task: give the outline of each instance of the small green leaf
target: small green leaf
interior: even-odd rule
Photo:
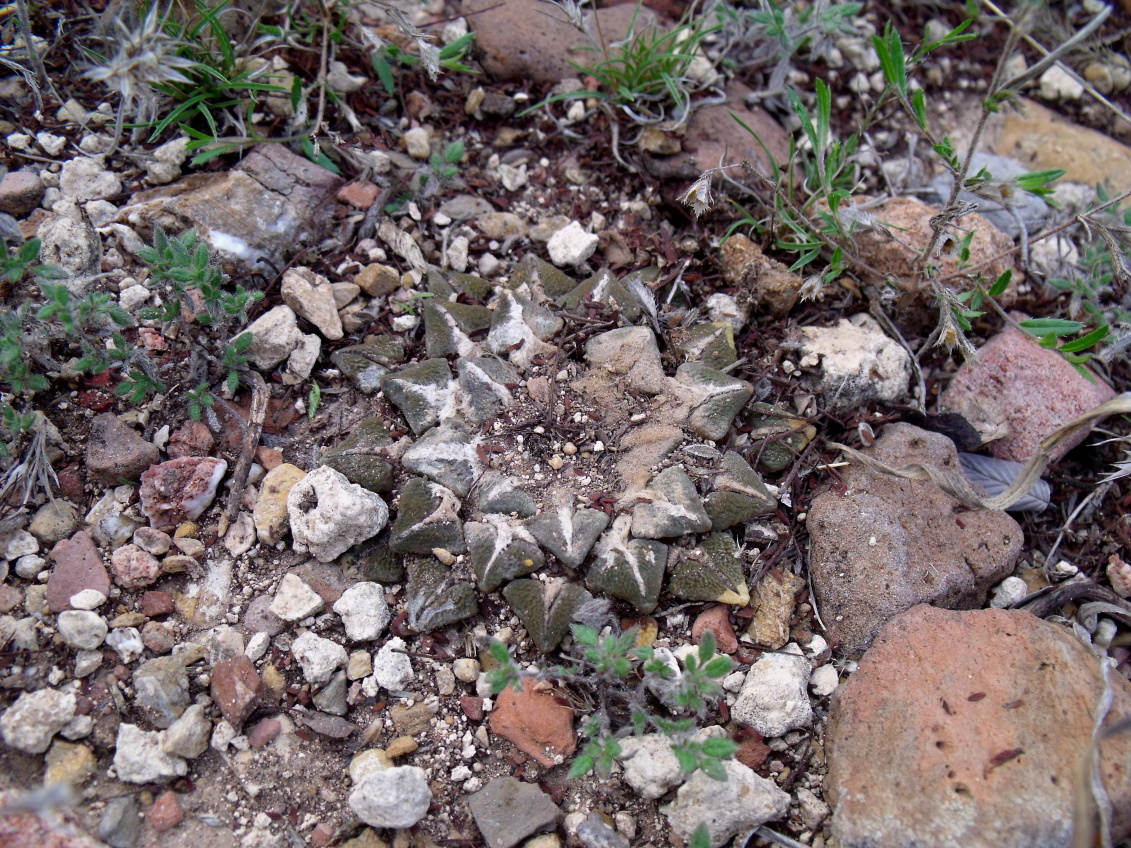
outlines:
[[[702,750],[706,756],[718,759],[724,759],[733,756],[737,750],[738,746],[733,740],[725,738],[712,738],[703,742]]]
[[[712,631],[708,629],[704,632],[698,647],[698,654],[701,666],[707,664],[715,654],[716,646],[716,640]]]
[[[598,643],[598,632],[593,628],[585,625],[573,624],[571,628],[575,641],[582,646],[596,646]]]
[[[716,678],[727,674],[731,669],[732,665],[731,660],[727,657],[722,656],[712,659],[703,669],[703,673],[709,677]]]
[[[292,106],[292,110],[297,112],[302,96],[302,79],[297,75],[293,78],[290,95],[290,101]]]
[[[321,392],[319,385],[315,382],[310,390],[308,401],[308,416],[310,420],[314,419],[320,404]]]
[[[1007,289],[1012,277],[1012,269],[1006,269],[999,277],[991,287],[988,292],[990,297],[1000,297]]]
[[[1084,336],[1071,342],[1066,343],[1060,346],[1059,350],[1063,353],[1077,352],[1087,350],[1107,337],[1109,330],[1108,325],[1103,325]]]
[[[396,82],[390,65],[384,54],[378,53],[372,57],[372,63],[380,81],[387,95],[392,96],[396,90]]]
[[[719,760],[713,759],[702,759],[699,764],[700,769],[711,778],[717,781],[724,782],[728,779],[727,773],[725,768]]]
[[[1022,321],[1018,325],[1034,336],[1040,337],[1050,334],[1054,336],[1064,336],[1079,332],[1084,326],[1081,322],[1051,318],[1039,318]]]
[[[568,773],[568,779],[576,779],[586,775],[594,768],[595,763],[595,759],[592,755],[582,754],[575,758]]]
[[[920,88],[913,91],[910,99],[913,111],[920,127],[925,130],[928,128],[928,121],[927,116],[924,90]]]
[[[25,265],[29,264],[37,260],[40,254],[41,246],[41,240],[38,238],[31,238],[21,245],[17,251],[17,261]]]
[[[672,750],[680,766],[681,771],[685,773],[691,773],[698,767],[698,761],[694,754],[682,747],[673,747]]]
[[[687,848],[711,848],[711,841],[710,832],[706,823],[700,823],[694,832]]]
[[[510,659],[508,650],[505,644],[497,640],[492,642],[489,649],[491,655],[497,663],[504,664],[509,663]]]

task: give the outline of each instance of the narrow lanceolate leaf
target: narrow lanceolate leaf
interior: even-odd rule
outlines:
[[[817,119],[816,128],[816,154],[822,157],[829,144],[831,116],[831,92],[827,85],[821,80],[817,79],[815,84],[816,94]]]
[[[1084,326],[1081,322],[1049,318],[1030,319],[1020,322],[1019,326],[1034,336],[1040,337],[1048,335],[1059,336],[1069,335],[1080,331]]]
[[[925,94],[923,89],[916,89],[911,96],[911,104],[919,126],[925,130],[928,128],[925,98]]]
[[[796,92],[791,89],[788,93],[790,100],[809,141],[814,151],[818,150],[817,138],[813,123],[805,106]]]
[[[988,292],[990,297],[1000,297],[1006,290],[1011,280],[1012,273],[1012,269],[1006,269],[991,287]]]
[[[1104,325],[1076,340],[1061,345],[1059,349],[1062,353],[1077,352],[1086,350],[1104,339],[1108,335],[1109,329],[1108,325]]]
[[[872,39],[886,81],[896,89],[902,97],[906,97],[907,91],[906,61],[901,40],[898,33],[889,22],[883,36],[875,35]]]

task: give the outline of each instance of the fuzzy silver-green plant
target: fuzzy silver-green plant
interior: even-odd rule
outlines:
[[[115,149],[120,141],[125,115],[132,108],[140,124],[152,121],[156,116],[161,97],[155,86],[170,83],[190,83],[189,78],[182,72],[193,68],[195,63],[176,54],[181,43],[169,36],[165,28],[167,14],[161,14],[155,2],[135,29],[118,17],[113,20],[114,36],[104,36],[102,40],[118,45],[113,56],[102,57],[89,50],[96,63],[82,74],[86,78],[103,84],[118,94],[119,102],[113,144]]]

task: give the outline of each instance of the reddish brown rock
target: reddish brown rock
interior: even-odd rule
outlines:
[[[481,721],[484,716],[484,701],[482,698],[464,695],[460,699],[461,708],[467,717],[474,721]]]
[[[276,738],[282,730],[282,723],[277,718],[265,718],[256,723],[247,733],[248,741],[252,748],[258,749],[264,747]]]
[[[86,450],[86,467],[91,480],[105,485],[114,486],[134,481],[150,466],[160,461],[160,455],[156,446],[145,440],[111,413],[103,413],[94,418],[88,434]]]
[[[279,465],[283,463],[283,455],[280,450],[260,445],[256,450],[255,455],[256,460],[266,471],[270,471]]]
[[[215,444],[215,438],[203,422],[190,420],[172,434],[167,449],[169,457],[174,459],[190,456],[209,456]]]
[[[150,618],[171,613],[175,609],[174,599],[171,593],[160,591],[150,591],[142,594],[138,600],[138,608],[141,613]]]
[[[60,495],[69,501],[81,502],[84,496],[84,474],[81,468],[75,463],[64,467],[58,471]]]
[[[29,213],[38,206],[45,193],[45,186],[38,175],[31,171],[10,171],[0,178],[0,212],[6,213],[18,218]]]
[[[380,189],[371,182],[364,181],[362,182],[352,182],[344,186],[337,194],[338,200],[360,210],[368,210],[376,199]]]
[[[771,749],[763,741],[760,735],[756,733],[740,742],[735,753],[735,759],[753,770],[759,768],[771,754]]]
[[[85,589],[95,589],[108,597],[110,593],[110,576],[93,541],[85,531],[78,531],[71,539],[58,542],[51,550],[50,557],[54,565],[46,590],[46,598],[50,612],[57,613],[69,608],[69,598]]]
[[[977,360],[965,361],[955,374],[942,397],[944,411],[960,413],[976,428],[996,458],[1025,463],[1036,453],[1041,440],[1065,424],[1115,395],[1114,391],[1097,376],[1093,383],[1081,375],[1059,353],[1042,348],[1030,335],[1008,326],[979,350]],[[1087,430],[1066,442],[1054,453],[1054,462],[1086,438]]]
[[[251,660],[242,655],[232,659],[221,660],[212,668],[210,693],[226,720],[238,729],[254,711],[260,702],[263,689],[263,683]]]
[[[163,655],[171,651],[176,641],[176,635],[171,625],[161,622],[150,621],[145,624],[141,631],[141,635],[144,646],[153,653],[157,655]]]
[[[832,834],[842,848],[926,845],[977,848],[1048,848],[1071,845],[1076,765],[1091,741],[1095,712],[1104,690],[1097,659],[1068,629],[1020,611],[986,610],[954,612],[921,605],[889,622],[832,702],[826,737],[829,771],[825,783],[826,798],[835,811]],[[1101,747],[1100,772],[1113,809],[1111,838],[1115,844],[1131,833],[1131,733],[1110,737]],[[1105,725],[1131,714],[1131,682],[1112,673],[1113,702]]]
[[[551,767],[572,754],[576,747],[576,737],[573,730],[573,714],[570,708],[557,700],[551,692],[535,690],[528,684],[520,693],[509,687],[499,694],[495,709],[491,714],[490,723],[492,732],[509,741],[544,767]]]
[[[717,650],[723,653],[730,654],[734,653],[738,647],[737,638],[729,620],[729,606],[720,604],[708,608],[697,616],[692,628],[692,637],[697,644],[701,640],[703,633],[709,631],[713,634],[716,641]]]
[[[813,500],[806,523],[811,536],[810,572],[817,605],[828,628],[826,639],[852,657],[862,654],[882,627],[895,616],[922,602],[951,609],[968,609],[983,606],[990,587],[1012,573],[1024,539],[1020,526],[1004,512],[967,509],[932,483],[894,478],[852,463],[841,471],[842,489],[823,492]],[[887,424],[876,444],[865,452],[894,468],[920,462],[951,470],[959,469],[956,449],[949,438],[902,423]]]
[[[125,588],[136,589],[152,584],[161,575],[161,567],[157,558],[134,544],[127,544],[115,550],[111,557],[111,564],[116,582]]]
[[[168,790],[157,797],[153,805],[146,814],[147,820],[154,830],[159,833],[169,830],[183,821],[184,813],[175,792]]]
[[[12,806],[12,811],[0,817],[0,844],[5,848],[105,848],[105,843],[84,835],[80,827],[59,817],[43,813],[24,812],[18,805],[29,794],[12,790],[0,792],[0,810]]]
[[[155,465],[142,475],[139,493],[143,512],[150,519],[152,526],[158,529],[170,529],[185,521],[195,521],[211,503],[218,486],[227,468],[226,461],[209,457],[184,457]]]

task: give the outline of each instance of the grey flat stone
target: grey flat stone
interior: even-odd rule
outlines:
[[[534,785],[522,782],[512,777],[499,777],[491,781],[481,790],[470,797],[469,804],[473,816],[480,831],[490,848],[512,848],[530,835],[552,829],[562,813],[547,794]]]

